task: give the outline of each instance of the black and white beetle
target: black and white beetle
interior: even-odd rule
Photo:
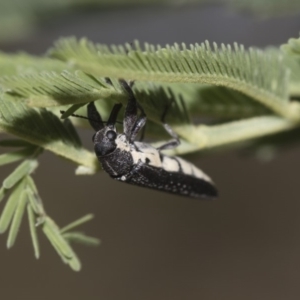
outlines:
[[[164,123],[165,116],[167,111],[165,111],[162,117],[163,127],[174,138],[157,149],[148,144],[134,141],[138,133],[144,126],[146,122],[146,116],[143,109],[137,102],[131,87],[123,80],[119,80],[121,85],[128,95],[128,101],[123,122],[123,133],[117,133],[115,126],[118,114],[123,104],[115,104],[105,126],[93,102],[88,105],[88,118],[91,125],[96,131],[93,137],[94,149],[97,157],[105,171],[113,178],[127,183],[185,196],[197,198],[213,198],[217,197],[217,190],[209,177],[192,164],[176,156],[168,156],[161,153],[161,150],[169,149],[177,147],[180,143],[178,137],[172,130],[168,124]]]

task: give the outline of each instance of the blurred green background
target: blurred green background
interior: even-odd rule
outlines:
[[[85,225],[84,229],[88,234],[99,237],[102,241],[101,246],[96,248],[74,246],[83,264],[83,270],[76,274],[63,264],[41,233],[41,257],[37,262],[34,258],[26,217],[22,225],[20,235],[15,246],[10,251],[6,250],[6,236],[0,236],[0,285],[1,299],[9,300],[28,299],[80,299],[131,300],[228,299],[232,300],[263,299],[299,299],[300,259],[300,205],[298,187],[299,145],[283,152],[269,163],[263,163],[252,157],[246,157],[233,150],[208,155],[194,154],[188,158],[212,177],[220,190],[220,199],[210,202],[193,200],[127,185],[112,180],[104,172],[94,176],[78,177],[74,175],[75,166],[49,153],[42,155],[35,179],[48,213],[62,226],[89,212],[95,213],[97,219]],[[206,40],[227,43],[237,42],[250,46],[280,45],[299,34],[300,22],[300,1],[290,1],[280,8],[280,1],[267,2],[259,9],[255,4],[252,8],[244,1],[213,2],[203,1],[176,2],[166,1],[160,5],[144,1],[140,2],[54,1],[2,1],[0,3],[0,47],[3,51],[12,52],[23,50],[33,54],[42,54],[61,36],[85,36],[95,42],[114,44],[130,42],[134,39],[161,44],[177,42],[194,43]],[[80,130],[85,145],[91,149],[93,130]],[[0,181],[8,174],[12,167],[2,167],[0,171]]]

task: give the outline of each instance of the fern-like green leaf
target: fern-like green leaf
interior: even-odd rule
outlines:
[[[42,57],[30,55],[25,53],[9,54],[0,51],[0,76],[10,76],[19,75],[26,76],[24,75],[30,76],[30,74],[35,74],[39,72],[46,70],[60,73],[64,70],[71,70],[72,66],[64,63],[60,61],[56,61],[47,57]]]
[[[2,186],[0,189],[0,202],[3,200],[8,190],[6,189]]]
[[[27,148],[17,151],[15,151],[3,154],[0,155],[0,166],[7,164],[12,163],[25,158],[34,153],[36,149],[36,147],[29,147],[31,148]]]
[[[28,200],[33,211],[39,216],[43,216],[44,212],[44,210],[39,198],[37,194],[38,193],[34,193],[31,188],[27,187],[27,194]]]
[[[64,233],[63,236],[67,241],[72,242],[73,242],[89,246],[97,246],[100,244],[100,240],[96,238],[87,236],[84,233],[80,232],[67,232],[69,233]]]
[[[62,234],[65,233],[70,230],[75,228],[91,220],[94,218],[93,214],[88,214],[75,221],[60,229],[60,233]]]
[[[92,219],[93,215],[89,214],[71,223],[60,230],[53,220],[46,214],[35,184],[31,176],[26,174],[29,172],[21,172],[20,170],[29,169],[24,167],[24,164],[21,164],[17,173],[22,173],[23,177],[15,184],[12,185],[11,192],[0,218],[0,233],[7,231],[9,227],[9,232],[7,242],[7,247],[10,248],[14,245],[26,207],[29,224],[30,233],[32,241],[35,257],[39,259],[40,253],[37,232],[37,226],[41,227],[48,239],[64,262],[68,264],[73,270],[78,271],[80,270],[81,266],[79,259],[69,244],[69,242],[74,241],[80,243],[91,245],[95,245],[99,244],[99,240],[95,238],[87,236],[83,233],[73,232],[67,232],[70,230]],[[1,197],[4,197],[7,190],[2,187],[0,191]]]
[[[0,130],[10,133],[31,143],[42,147],[85,167],[91,173],[95,172],[100,167],[94,155],[85,149],[79,144],[79,140],[77,135],[74,135],[74,129],[70,130],[70,122],[66,126],[51,112],[44,109],[39,110],[30,108],[28,107],[20,101],[16,101],[13,97],[6,94],[4,98],[4,95],[0,96]]]
[[[115,78],[123,78],[137,80],[164,82],[196,83],[217,85],[227,87],[241,92],[259,102],[278,114],[293,120],[298,120],[300,115],[300,107],[297,102],[291,106],[288,100],[288,70],[283,63],[280,56],[274,55],[255,49],[245,50],[243,46],[235,44],[232,49],[231,45],[218,47],[215,43],[211,46],[208,42],[192,45],[188,48],[183,44],[163,47],[145,44],[143,51],[137,41],[133,46],[126,44],[122,46],[111,46],[110,48],[105,45],[91,43],[85,39],[77,40],[73,38],[58,40],[55,48],[50,51],[51,56],[68,62],[72,61],[80,69],[95,76],[107,76]]]
[[[8,189],[12,188],[15,184],[25,176],[30,174],[37,168],[38,164],[39,163],[35,160],[26,160],[18,166],[3,182],[3,187],[7,189]]]
[[[20,181],[15,187],[12,191],[7,201],[3,211],[1,215],[0,222],[0,233],[4,233],[6,231],[9,226],[16,209],[18,202],[21,197],[22,193],[24,189],[24,185],[25,185],[24,181]]]
[[[25,191],[23,190],[18,200],[17,204],[12,221],[12,223],[10,227],[9,233],[7,241],[7,248],[11,248],[14,244],[19,230],[20,226],[24,213],[27,203],[27,195]]]
[[[71,268],[75,271],[79,271],[81,267],[80,261],[66,240],[64,239],[55,223],[48,217],[47,217],[43,225],[43,231],[52,245],[55,249],[64,262],[70,265]]]
[[[78,71],[72,73],[68,71],[64,71],[61,73],[50,72],[36,73],[27,75],[13,76],[7,76],[0,78],[0,85],[3,91],[13,95],[17,95],[25,99],[28,105],[38,107],[46,107],[62,105],[87,103],[99,99],[113,98],[115,101],[126,100],[124,96],[111,85],[106,83],[104,79],[103,80],[97,79],[82,72]]]
[[[177,122],[189,123],[190,116],[195,118],[204,117],[210,117],[226,119],[257,116],[271,114],[273,112],[261,104],[252,100],[252,98],[241,93],[224,87],[216,86],[189,84],[167,84],[159,85],[140,82],[136,82],[134,89],[135,94],[138,100],[145,109],[148,117],[152,120],[160,121],[161,115],[167,105],[172,104],[168,112],[168,122],[172,123]]]
[[[201,148],[205,148],[206,144],[208,148],[213,147],[222,146],[231,143],[235,143],[251,139],[256,137],[260,137],[272,134],[290,130],[297,127],[295,123],[277,116],[263,116],[261,117],[257,117],[235,121],[229,123],[212,126],[208,126],[202,125],[197,126],[192,134],[192,138],[198,141],[199,145],[202,142]]]
[[[27,210],[28,216],[29,226],[32,242],[33,244],[34,254],[37,260],[40,256],[40,253],[38,240],[36,228],[36,222],[34,212],[32,206],[28,204],[27,206]]]

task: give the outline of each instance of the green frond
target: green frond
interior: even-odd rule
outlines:
[[[44,224],[43,225],[43,231],[46,236],[59,255],[65,263],[69,264],[71,268],[75,271],[79,271],[81,267],[80,260],[79,262],[78,258],[71,247],[68,243],[62,236],[59,231],[59,229],[52,219],[48,217],[47,217]]]
[[[189,84],[167,84],[159,85],[151,83],[136,82],[134,89],[135,94],[139,102],[145,109],[149,118],[153,120],[160,121],[161,112],[164,111],[165,107],[173,103],[169,110],[168,117],[168,122],[189,122],[190,117],[198,118],[201,117],[210,117],[226,119],[248,117],[263,115],[272,114],[270,110],[261,104],[256,102],[252,98],[241,93],[224,87],[216,86]]]
[[[2,186],[0,189],[0,202],[3,200],[6,195],[6,194],[8,190],[6,189]]]
[[[34,211],[31,205],[27,204],[27,208],[28,218],[30,233],[32,241],[34,252],[36,258],[37,260],[40,256],[39,244],[37,235],[36,220],[35,216]]]
[[[226,87],[241,92],[246,95],[261,103],[276,113],[290,119],[299,120],[300,107],[297,102],[291,106],[288,100],[288,86],[289,72],[283,63],[280,55],[269,54],[257,49],[245,50],[243,46],[236,44],[232,46],[223,44],[219,47],[214,42],[212,46],[207,42],[188,46],[187,48],[185,44],[162,47],[145,43],[143,51],[137,41],[133,46],[128,44],[109,47],[105,45],[95,44],[84,39],[78,40],[73,38],[59,40],[54,48],[49,52],[50,56],[68,62],[72,62],[83,71],[96,76],[106,76],[114,78],[124,78],[134,80],[160,82],[195,83],[208,84]]]
[[[11,188],[19,181],[25,176],[30,174],[37,168],[38,164],[37,160],[29,159],[27,160],[25,160],[3,181],[3,186],[4,188],[9,189]]]
[[[75,221],[60,229],[60,233],[62,233],[62,234],[83,224],[93,219],[94,217],[94,215],[92,214],[88,214]]]
[[[255,138],[277,133],[290,130],[297,127],[295,123],[277,116],[262,116],[260,117],[255,117],[218,125],[211,126],[199,125],[195,128],[195,132],[197,132],[198,136],[205,140],[205,142],[208,146],[208,148],[226,145],[226,144],[235,143],[248,140]]]
[[[26,191],[29,203],[31,207],[35,214],[39,216],[40,219],[44,217],[45,213],[43,205],[41,201],[37,192],[34,192],[30,184],[29,180],[33,180],[32,179],[29,175],[27,179],[28,180],[27,183],[29,186],[27,186],[27,190]]]
[[[0,79],[0,85],[3,91],[12,95],[16,95],[26,100],[26,103],[31,106],[38,107],[42,107],[59,106],[71,104],[78,104],[87,103],[99,99],[104,99],[113,98],[115,101],[126,100],[123,95],[112,86],[106,83],[104,79],[97,79],[80,71],[72,72],[64,71],[60,74],[53,72],[45,72],[26,75],[12,76],[5,76]]]
[[[196,151],[200,149],[208,149],[246,141],[257,138],[290,130],[298,127],[295,123],[277,116],[262,116],[260,117],[256,117],[244,119],[237,121],[233,121],[222,124],[213,125],[209,126],[205,125],[197,125],[175,126],[171,127],[181,136],[185,136],[185,140],[180,147],[176,148],[177,149],[167,151],[168,154],[173,154],[178,155]],[[158,142],[154,145],[160,144]]]
[[[73,232],[69,233],[64,233],[63,236],[67,241],[72,242],[83,244],[87,246],[97,246],[100,244],[100,240],[96,238],[87,236],[84,233],[80,232]]]
[[[26,76],[33,75],[37,73],[45,71],[51,72],[51,71],[60,73],[64,70],[71,70],[72,66],[57,60],[54,60],[48,57],[42,57],[30,55],[26,53],[8,54],[0,51],[0,76],[20,76],[18,75]]]
[[[0,166],[7,164],[12,163],[25,158],[31,155],[36,149],[36,147],[32,147],[33,146],[17,151],[5,153],[0,155]]]
[[[71,129],[71,124],[67,121],[67,126],[56,116],[51,112],[44,109],[33,109],[28,107],[20,101],[15,101],[17,100],[7,94],[0,96],[0,130],[7,132],[27,141],[32,144],[42,147],[70,160],[75,162],[79,165],[83,165],[92,173],[98,169],[99,165],[94,155],[81,146],[78,137],[73,128]]]
[[[25,182],[24,181],[20,181],[17,186],[13,189],[7,201],[3,211],[0,218],[0,233],[4,233],[8,228],[10,224],[16,209],[19,200],[21,196],[24,189]]]
[[[37,157],[44,148],[78,164],[77,174],[93,173],[100,167],[95,155],[82,147],[79,136],[69,119],[62,120],[58,117],[66,118],[77,110],[85,116],[86,104],[94,100],[104,120],[107,118],[115,102],[126,104],[128,96],[119,84],[118,79],[135,80],[133,88],[138,101],[145,110],[148,119],[146,136],[168,139],[161,125],[161,115],[167,109],[166,121],[181,138],[182,144],[172,152],[178,154],[243,142],[277,133],[288,131],[298,135],[300,116],[300,103],[289,99],[299,99],[300,93],[299,83],[300,77],[299,40],[291,40],[282,49],[248,50],[236,44],[228,46],[205,43],[187,46],[175,44],[164,48],[147,44],[142,47],[137,42],[133,45],[115,46],[96,45],[86,40],[65,39],[59,41],[50,53],[52,58],[38,58],[20,54],[15,56],[0,54],[0,130],[14,135],[22,140],[0,140],[0,146],[21,148],[0,155],[0,166],[20,160],[24,160],[3,182],[0,192],[0,202],[10,192],[0,219],[0,234],[9,230],[7,246],[11,247],[15,242],[22,219],[26,209],[35,258],[39,258],[40,254],[37,231],[41,229],[63,261],[76,271],[81,268],[81,264],[70,243],[76,242],[89,245],[99,244],[99,239],[87,236],[79,231],[70,231],[91,219],[93,215],[87,215],[61,228],[48,216],[31,174],[37,166]],[[258,149],[262,149],[263,143],[259,142],[251,144]],[[112,83],[107,83],[106,76],[111,78]],[[64,110],[62,117],[59,110]],[[205,126],[203,120],[208,120]],[[61,105],[70,105],[62,108]]]
[[[8,237],[7,242],[7,248],[11,248],[14,244],[20,227],[21,223],[25,210],[27,203],[27,196],[25,191],[23,190],[20,195],[19,199],[18,199],[16,207],[12,221],[10,228]]]
[[[40,253],[37,232],[37,228],[41,227],[43,231],[63,261],[69,265],[74,271],[79,271],[81,266],[79,259],[71,247],[69,243],[74,241],[79,243],[91,245],[99,245],[99,240],[95,238],[87,236],[83,233],[73,232],[68,231],[92,219],[93,215],[89,214],[73,222],[66,226],[61,230],[55,223],[46,213],[35,184],[32,178],[29,174],[29,168],[23,163],[12,172],[13,176],[11,175],[6,178],[10,178],[20,177],[16,184],[11,184],[10,190],[11,192],[0,218],[0,233],[4,233],[5,231],[9,230],[7,242],[7,247],[10,248],[14,245],[25,211],[27,211],[30,233],[35,257],[39,259]],[[5,196],[7,189],[4,188],[6,179],[0,191],[1,199]]]
[[[46,235],[51,243],[55,244],[59,249],[59,251],[66,259],[70,259],[74,256],[71,248],[62,237],[60,233],[59,229],[52,219],[48,217],[47,217],[43,226],[43,230]]]

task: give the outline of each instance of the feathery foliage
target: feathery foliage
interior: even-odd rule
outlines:
[[[100,168],[94,155],[82,146],[73,124],[81,126],[86,120],[73,119],[72,123],[66,118],[75,112],[85,115],[85,104],[94,101],[105,120],[108,116],[114,103],[120,102],[126,104],[128,96],[119,84],[118,79],[135,80],[133,88],[137,99],[146,112],[148,120],[146,132],[146,136],[162,140],[169,139],[160,123],[162,112],[168,107],[167,121],[181,138],[182,144],[173,153],[180,154],[239,143],[246,141],[248,146],[252,140],[251,151],[256,152],[264,146],[270,135],[280,133],[272,138],[272,147],[279,148],[283,144],[298,140],[300,120],[300,75],[300,39],[292,39],[280,49],[246,49],[239,44],[218,46],[207,42],[190,46],[174,44],[163,47],[146,44],[142,46],[137,42],[132,45],[110,46],[95,44],[84,39],[67,38],[59,40],[45,57],[35,57],[23,53],[11,55],[0,53],[0,130],[15,136],[20,139],[0,141],[0,146],[18,148],[0,155],[0,165],[21,161],[19,165],[3,182],[0,192],[0,201],[8,197],[0,219],[0,232],[9,231],[7,244],[10,248],[15,242],[22,218],[26,210],[35,257],[40,257],[37,229],[41,228],[63,261],[75,270],[80,270],[80,263],[69,242],[76,242],[92,245],[98,244],[98,240],[77,231],[69,231],[91,219],[91,215],[82,218],[60,229],[46,213],[38,193],[32,174],[38,164],[38,156],[46,149],[73,162],[78,165],[77,174],[93,174]],[[65,111],[62,120],[60,110]]]
[[[137,41],[132,45],[106,47],[106,45],[94,44],[84,39],[78,40],[71,38],[58,41],[55,48],[50,51],[50,56],[72,63],[85,72],[101,76],[128,78],[132,80],[143,80],[161,82],[170,82],[193,83],[210,84],[227,87],[243,93],[261,103],[276,113],[292,120],[299,119],[300,105],[291,106],[288,101],[288,84],[289,74],[288,69],[283,66],[281,56],[255,49],[247,50],[235,43],[233,49],[230,45],[218,47],[214,42],[212,47],[208,42],[192,45],[188,49],[184,43],[180,46],[176,44],[172,46],[167,45],[164,49],[160,46],[156,46],[145,43],[143,49]]]
[[[69,231],[92,219],[93,215],[88,215],[75,221],[61,229],[57,226],[53,220],[47,215],[32,176],[32,174],[38,165],[37,158],[41,151],[40,147],[33,147],[33,145],[25,144],[18,140],[7,140],[1,142],[2,146],[26,146],[22,150],[11,152],[1,155],[1,161],[2,165],[11,163],[19,159],[23,159],[23,162],[8,176],[4,180],[0,192],[0,201],[8,194],[9,195],[0,218],[0,234],[8,231],[7,248],[11,248],[15,243],[18,233],[25,211],[27,212],[29,227],[35,256],[38,260],[40,253],[38,240],[37,229],[41,228],[63,261],[68,264],[74,271],[79,271],[81,266],[80,262],[70,245],[70,241],[75,240],[84,244],[93,245],[99,244],[98,239],[87,236],[83,233]]]

